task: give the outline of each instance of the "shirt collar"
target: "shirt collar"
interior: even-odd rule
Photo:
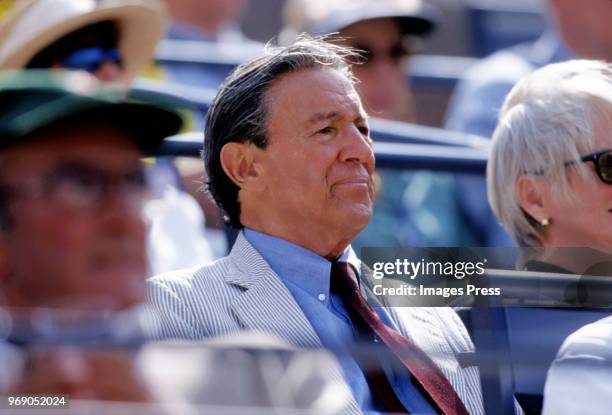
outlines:
[[[246,238],[260,254],[263,258],[285,283],[289,283],[298,287],[315,297],[324,294],[328,299],[330,282],[331,262],[325,258],[307,249],[282,239],[247,228],[243,231]],[[337,260],[351,264],[359,272],[360,262],[351,246],[348,246]]]

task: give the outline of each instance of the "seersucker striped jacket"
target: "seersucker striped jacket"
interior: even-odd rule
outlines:
[[[283,339],[296,347],[322,347],[321,342],[311,325],[281,280],[241,233],[229,255],[210,264],[196,268],[178,271],[154,277],[149,280],[149,290],[150,300],[160,319],[164,338],[198,339],[232,334],[242,330],[259,330]],[[386,309],[400,332],[429,354],[449,380],[471,414],[484,414],[478,369],[474,366],[462,368],[456,356],[461,353],[473,352],[473,345],[465,328],[455,312],[448,308],[403,307]],[[354,399],[347,409],[347,413],[361,413]],[[334,376],[341,376],[338,366],[334,371]]]

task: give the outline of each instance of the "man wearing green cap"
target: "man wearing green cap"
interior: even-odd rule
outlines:
[[[52,85],[45,85],[45,74],[35,73],[0,80],[0,278],[8,305],[15,307],[74,307],[80,296],[87,295],[87,307],[94,307],[91,296],[100,301],[99,307],[116,309],[129,307],[142,300],[146,268],[145,229],[140,210],[145,199],[147,189],[140,161],[141,153],[151,151],[163,138],[176,132],[182,122],[177,115],[157,107],[123,102],[120,94],[99,86],[95,80],[82,72],[52,77]]]
[[[131,310],[145,300],[144,279],[146,271],[145,228],[141,208],[146,200],[147,186],[140,158],[151,151],[167,136],[176,133],[181,125],[180,116],[156,106],[126,102],[120,94],[100,86],[97,81],[85,73],[45,74],[41,70],[32,73],[0,75],[0,305],[14,311],[30,310],[26,332],[32,337],[19,340],[34,341],[49,335],[49,331],[39,332],[33,318],[37,309],[46,308],[45,323],[53,328],[54,317],[85,311],[88,315]],[[91,399],[120,400],[143,400],[146,395],[141,388],[130,387],[129,364],[115,357],[107,360],[112,364],[100,364],[100,355],[83,360],[79,379],[86,393],[97,392]],[[42,383],[24,382],[28,393],[60,393],[67,383],[62,383],[60,366],[56,368],[54,376],[38,376],[37,368],[29,366],[30,376]],[[79,384],[69,389],[78,398]],[[50,360],[46,354],[44,361],[48,368]],[[94,368],[106,371],[103,375]]]

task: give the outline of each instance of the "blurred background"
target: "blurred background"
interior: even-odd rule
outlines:
[[[378,200],[373,221],[354,244],[356,251],[362,246],[504,246],[512,243],[488,208],[484,175],[490,138],[504,96],[521,76],[545,64],[578,56],[612,60],[611,5],[610,0],[592,0],[589,8],[574,0],[158,0],[167,24],[153,55],[140,58],[140,76],[123,84],[132,98],[166,103],[183,110],[187,123],[183,135],[172,137],[157,158],[147,160],[151,185],[157,198],[146,210],[151,222],[149,234],[149,275],[199,265],[226,254],[236,234],[224,226],[218,209],[204,190],[206,179],[201,160],[203,117],[218,87],[235,66],[262,52],[265,43],[287,33],[288,28],[298,29],[300,19],[326,24],[322,33],[342,31],[349,45],[365,51],[363,64],[353,69],[361,81],[357,87],[373,118],[371,124],[377,163]],[[226,405],[217,389],[229,390],[241,379],[274,392],[292,367],[284,358],[271,363],[264,346],[247,356],[254,374],[251,378],[231,372],[231,361],[244,366],[244,353],[215,356],[187,356],[185,349],[148,351],[147,359],[182,363],[172,364],[146,376],[154,380],[153,389],[165,387],[166,378],[178,382],[185,374],[166,371],[201,358],[204,369],[194,365],[193,384],[203,383],[196,377],[227,372],[225,383],[210,382],[209,402]],[[485,327],[481,331],[516,335],[520,357],[531,354],[536,345],[542,349],[538,374],[513,374],[517,388],[508,392],[508,398],[517,395],[528,413],[540,413],[545,372],[561,342],[572,330],[600,316],[581,317],[569,325],[567,313],[559,313],[540,323],[527,313],[514,318],[522,325]],[[86,3],[101,7],[115,0],[0,0],[0,69],[25,67],[8,63],[9,47],[21,44],[24,49],[39,38],[34,28],[51,27],[62,19],[62,3],[77,8]],[[298,360],[313,372],[288,389],[287,397],[319,395],[329,398],[314,413],[338,400],[336,381],[320,382],[320,365]],[[104,379],[107,372],[131,373],[134,365],[132,349],[126,356],[110,357],[116,366],[108,366],[109,355],[96,353],[82,360],[86,383]],[[92,72],[101,77],[102,63],[126,69],[130,55],[122,43],[124,25],[107,26],[116,36],[114,45],[72,44],[71,54],[97,46],[106,50]],[[40,365],[52,360],[44,352],[27,350],[21,360],[0,349],[19,375],[23,368],[41,368],[28,374],[42,381],[39,391],[51,390],[46,373],[59,370]],[[78,318],[69,317],[77,342],[107,340],[114,321],[105,314],[94,318],[102,323],[92,325],[90,315],[80,327]],[[118,342],[139,349],[142,341],[141,313],[137,310],[115,320],[134,323],[118,332],[134,334]],[[361,23],[408,16],[412,19],[405,25],[357,28]],[[40,334],[35,319],[28,314],[23,337],[26,342]],[[13,12],[44,2],[50,6],[34,17]],[[342,23],[350,14],[341,11],[344,6],[374,13]],[[254,399],[243,405],[271,405],[254,386]],[[381,13],[387,3],[404,7],[401,15]],[[133,388],[136,402],[147,402],[146,388]],[[278,401],[273,406],[312,409],[294,402]],[[46,310],[43,321],[57,331],[53,314]],[[194,401],[189,384],[180,391],[186,401]],[[123,3],[158,4],[157,0],[116,0]],[[43,51],[66,38],[50,38]],[[20,332],[9,327],[7,336],[19,339]],[[117,387],[107,400],[131,400],[115,394]],[[206,344],[194,348],[195,353],[216,347]],[[59,358],[78,355],[54,349]],[[0,392],[4,381],[9,371],[0,371]],[[109,50],[126,54],[115,61]],[[271,375],[265,373],[265,366],[279,369]],[[69,69],[71,63],[67,56],[59,56]],[[314,385],[329,388],[330,392],[310,388]],[[129,51],[140,52],[137,41]],[[542,333],[543,326],[551,327],[551,333]],[[62,323],[67,319],[63,313],[56,320]],[[0,313],[0,322],[11,320]],[[83,400],[97,398],[84,393]],[[340,407],[328,413],[342,413]],[[241,339],[241,345],[253,343]]]

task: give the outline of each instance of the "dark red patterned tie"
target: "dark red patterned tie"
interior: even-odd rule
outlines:
[[[349,264],[342,262],[332,262],[331,281],[331,291],[341,296],[356,331],[360,335],[372,331],[390,350],[401,362],[410,373],[417,384],[430,399],[430,401],[440,413],[447,415],[468,415],[468,411],[448,380],[432,360],[416,345],[385,324],[371,306],[365,301],[360,292],[355,271]],[[380,375],[383,370],[377,370],[373,378],[366,370],[366,377],[372,393],[379,403],[384,406],[386,410],[392,412],[409,413],[402,405],[400,409],[397,404],[401,405],[386,377],[382,379]]]

